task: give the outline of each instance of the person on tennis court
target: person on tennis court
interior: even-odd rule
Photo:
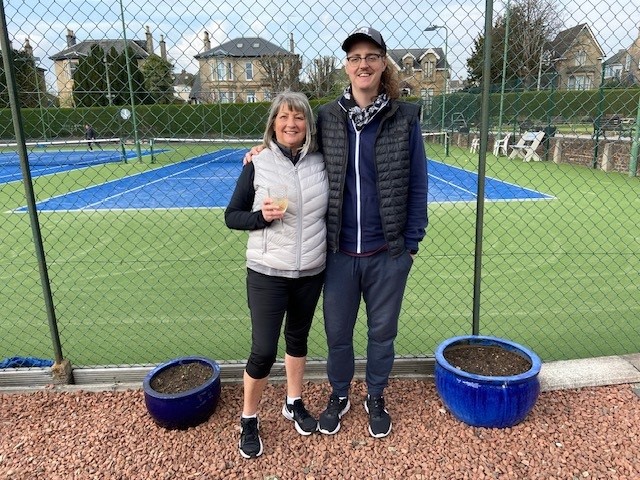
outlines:
[[[370,435],[376,438],[386,437],[391,431],[392,422],[385,403],[384,393],[394,361],[394,346],[405,287],[412,264],[427,227],[427,185],[426,157],[420,127],[420,106],[399,101],[400,92],[396,71],[387,63],[386,45],[380,32],[370,27],[361,27],[350,34],[341,45],[346,54],[345,69],[350,82],[340,98],[320,108],[317,123],[319,148],[325,158],[330,188],[330,197],[327,215],[327,261],[323,301],[324,324],[328,347],[327,372],[332,389],[326,408],[319,417],[319,432],[335,435],[341,427],[341,419],[351,408],[349,393],[355,370],[353,335],[361,298],[366,304],[368,334],[367,339],[366,382],[368,393],[364,401]]]
[[[308,347],[308,337],[313,317],[323,286],[326,255],[326,215],[328,200],[328,182],[323,156],[317,151],[316,128],[312,110],[304,94],[287,91],[276,96],[271,106],[263,141],[268,146],[243,168],[224,216],[228,228],[249,231],[246,255],[248,303],[252,328],[252,346],[243,377],[244,395],[239,446],[240,454],[247,459],[263,454],[263,444],[259,432],[258,405],[276,357],[281,328],[284,320],[286,397],[282,410],[283,417],[293,421],[296,432],[308,436],[317,430],[317,420],[308,412],[302,399],[302,386]],[[283,183],[287,189],[286,206],[277,203],[272,186]]]
[[[93,150],[92,143],[96,138],[97,137],[96,132],[90,124],[86,124],[85,127],[85,138],[88,142],[87,141],[89,150]]]

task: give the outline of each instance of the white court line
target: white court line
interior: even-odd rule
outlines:
[[[159,182],[166,181],[172,177],[174,177],[188,171],[194,170],[215,162],[218,160],[237,153],[238,152],[231,152],[201,164],[194,165],[194,166],[157,179],[153,181],[143,184],[131,189],[123,191],[117,194],[106,197],[97,202],[89,204],[79,209],[82,210],[95,207],[111,199],[121,197],[126,194],[136,191]]]

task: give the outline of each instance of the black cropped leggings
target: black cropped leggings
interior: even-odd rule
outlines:
[[[284,336],[287,354],[294,357],[302,357],[307,355],[308,337],[314,314],[322,289],[324,278],[324,272],[318,275],[296,278],[279,277],[267,275],[248,269],[247,280],[247,293],[252,325],[252,341],[251,352],[246,367],[247,374],[254,379],[261,379],[268,376],[276,359],[281,328],[284,320]]]

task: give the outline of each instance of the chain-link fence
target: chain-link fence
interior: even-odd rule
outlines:
[[[388,67],[397,71],[405,100],[421,104],[430,178],[429,225],[406,290],[396,351],[398,357],[427,357],[447,337],[475,332],[511,338],[531,347],[546,361],[636,352],[640,343],[640,186],[637,175],[640,104],[640,38],[637,0],[598,2],[511,0],[493,5],[490,35],[485,35],[485,15],[491,4],[426,2],[248,2],[48,1],[4,2],[5,17],[1,95],[0,226],[0,357],[24,356],[51,358],[63,356],[76,366],[150,364],[185,354],[203,354],[224,362],[242,361],[249,354],[250,328],[245,289],[246,234],[227,230],[222,216],[247,148],[259,142],[271,97],[286,88],[305,91],[314,108],[340,95],[347,83],[340,44],[354,28],[369,24],[382,31],[388,48]],[[326,351],[320,306],[311,332],[310,357],[323,360]],[[357,325],[357,355],[365,355],[365,321]],[[96,132],[98,141],[87,144],[86,125]],[[12,116],[12,85],[21,110]]]

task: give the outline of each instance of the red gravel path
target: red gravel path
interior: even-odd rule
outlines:
[[[244,460],[237,451],[238,429],[242,390],[241,385],[224,385],[216,413],[207,423],[185,431],[169,431],[157,426],[147,414],[142,390],[119,392],[66,392],[42,391],[19,394],[0,394],[0,479],[178,479],[307,479],[528,479],[640,479],[640,400],[629,385],[543,392],[526,421],[508,430],[473,428],[459,422],[444,409],[431,381],[393,380],[386,393],[387,403],[394,422],[392,434],[381,440],[368,436],[365,413],[360,401],[365,391],[362,381],[355,382],[352,391],[352,409],[343,419],[342,429],[334,437],[317,434],[302,438],[280,413],[284,392],[283,385],[268,386],[260,410],[264,455],[258,459]],[[305,396],[309,409],[316,414],[323,408],[328,394],[328,384],[309,383],[305,388]]]

